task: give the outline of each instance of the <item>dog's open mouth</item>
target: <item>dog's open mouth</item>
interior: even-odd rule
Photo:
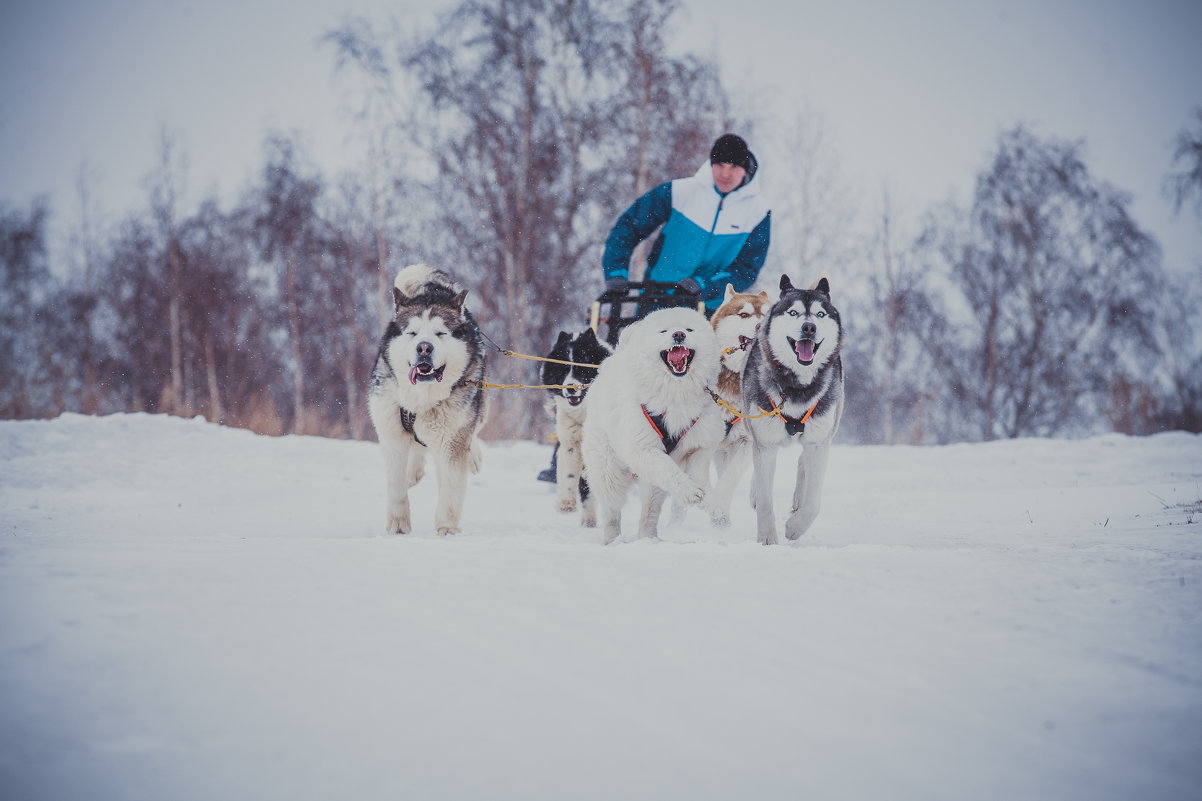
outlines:
[[[661,352],[661,357],[668,366],[673,374],[681,377],[687,373],[692,360],[695,355],[695,351],[682,345],[677,345],[669,349]]]
[[[423,382],[435,381],[442,382],[445,365],[436,369],[431,362],[423,360],[412,367],[409,373],[409,379],[412,384],[416,384],[420,381]]]
[[[584,399],[584,394],[577,394],[575,395],[568,395],[564,396],[570,406],[574,407],[579,405]]]
[[[821,343],[808,338],[804,339],[796,340],[789,338],[789,341],[795,352],[798,362],[804,366],[808,366],[812,364],[819,347]]]
[[[753,342],[753,338],[742,335],[739,335],[739,346],[738,346],[740,350],[746,350],[749,345]]]

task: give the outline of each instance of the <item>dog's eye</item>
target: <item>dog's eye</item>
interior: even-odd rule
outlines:
[[[790,309],[788,313],[791,316],[795,317],[799,316],[799,313],[794,309]]]
[[[816,313],[816,317],[820,318],[824,318],[826,316],[825,312],[821,311],[820,311]]]
[[[752,314],[745,312],[739,314],[740,318],[744,319],[748,319],[752,316],[750,315]]]
[[[443,338],[448,335],[448,332],[444,331],[439,331],[434,334],[438,338]]]

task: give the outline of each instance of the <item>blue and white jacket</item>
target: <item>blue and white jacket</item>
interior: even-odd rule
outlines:
[[[639,198],[617,220],[606,242],[602,265],[605,278],[627,277],[630,259],[635,247],[662,224],[663,228],[650,251],[646,276],[648,280],[676,283],[691,277],[699,283],[703,300],[711,311],[721,304],[727,282],[738,291],[745,291],[754,283],[766,258],[770,237],[770,208],[757,194],[755,175],[742,186],[723,197],[714,186],[711,165],[707,160],[693,176],[661,184]]]

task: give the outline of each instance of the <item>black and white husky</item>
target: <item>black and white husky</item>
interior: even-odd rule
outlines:
[[[638,536],[656,538],[659,514],[668,494],[683,507],[702,503],[705,497],[703,484],[713,450],[722,439],[724,427],[721,411],[705,390],[717,380],[719,365],[718,343],[709,322],[698,312],[684,307],[658,310],[623,329],[615,352],[603,362],[589,393],[589,412],[585,419],[583,441],[585,473],[598,504],[605,545],[620,537],[622,507],[629,488],[638,480],[642,493],[642,512]]]
[[[751,435],[754,471],[752,498],[757,514],[757,540],[763,544],[776,544],[777,538],[772,496],[778,447],[792,441],[804,446],[799,461],[791,514],[784,530],[790,541],[802,536],[818,515],[831,442],[839,424],[844,404],[844,384],[840,351],[842,335],[841,318],[831,299],[829,282],[824,275],[811,289],[795,289],[787,276],[781,276],[779,299],[772,307],[749,352],[741,377],[742,406]]]
[[[387,501],[387,531],[404,534],[411,532],[409,489],[422,478],[427,451],[433,452],[438,486],[435,526],[439,535],[458,533],[468,473],[478,471],[482,457],[476,436],[485,416],[485,353],[475,321],[464,305],[466,293],[446,273],[421,265],[405,267],[396,278],[392,292],[396,313],[383,334],[371,378],[368,406],[385,462]]]
[[[596,526],[595,502],[582,475],[583,460],[581,442],[587,407],[588,389],[598,374],[598,365],[613,352],[610,346],[598,340],[591,327],[580,333],[560,332],[555,345],[546,357],[551,360],[543,363],[540,380],[547,386],[552,401],[558,447],[556,462],[557,501],[559,510],[566,513],[575,512],[579,493],[582,527]]]

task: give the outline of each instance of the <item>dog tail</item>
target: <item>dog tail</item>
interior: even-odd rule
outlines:
[[[450,289],[452,293],[457,293],[462,290],[447,274],[423,264],[415,264],[404,267],[397,275],[394,282],[394,287],[407,297],[413,297],[419,294],[424,286],[431,283],[438,284]]]

